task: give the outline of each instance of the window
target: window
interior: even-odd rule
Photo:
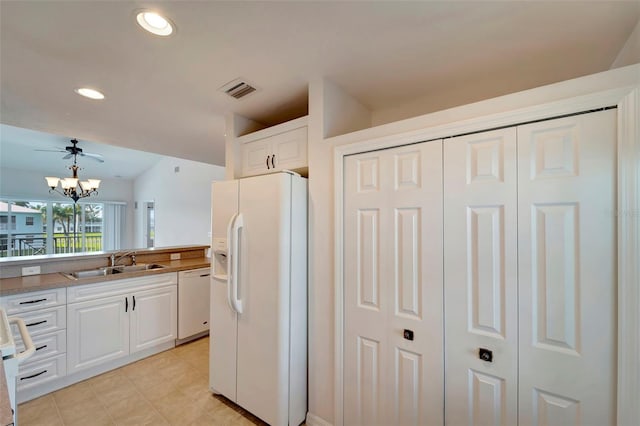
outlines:
[[[5,231],[9,229],[8,224],[8,215],[4,214],[5,215],[0,215],[0,230],[5,230]],[[11,230],[15,230],[16,228],[16,216],[12,214],[11,219]]]
[[[0,257],[11,256],[39,255],[47,253],[46,246],[46,235],[43,231],[42,226],[46,208],[46,204],[34,201],[24,201],[0,200]],[[8,215],[12,216],[10,227],[8,225]]]
[[[13,256],[26,256],[46,254],[73,253],[91,252],[120,249],[125,227],[124,214],[127,205],[116,203],[79,203],[75,205],[71,202],[44,202],[28,200],[0,200],[0,257]],[[116,216],[110,213],[116,209],[120,213]],[[105,225],[109,226],[105,234]],[[105,239],[106,234],[110,237]]]

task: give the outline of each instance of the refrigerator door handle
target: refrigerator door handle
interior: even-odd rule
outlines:
[[[231,296],[232,290],[234,270],[233,269],[233,260],[235,259],[235,255],[233,253],[234,242],[233,241],[233,229],[234,223],[238,215],[234,214],[230,220],[227,229],[227,240],[228,244],[227,249],[227,265],[228,269],[227,274],[227,301],[230,308],[235,312],[235,308],[232,302]]]
[[[238,213],[232,225],[232,234],[233,239],[231,267],[232,274],[231,281],[231,303],[234,309],[238,314],[242,314],[243,309],[242,305],[242,301],[238,299],[238,273],[239,261],[240,231],[243,227],[243,218],[242,213]]]

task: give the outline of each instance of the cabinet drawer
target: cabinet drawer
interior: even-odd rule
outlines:
[[[25,312],[66,304],[66,288],[60,288],[33,292],[0,297],[0,305],[6,312],[8,316],[12,316]]]
[[[66,353],[66,330],[59,330],[59,331],[42,335],[34,336],[32,340],[36,348],[34,355],[25,362],[25,365],[47,358],[50,358],[61,354]],[[20,340],[16,340],[16,349],[20,352],[24,351],[24,343]]]
[[[66,354],[62,354],[55,357],[46,359],[38,362],[28,363],[21,365],[19,369],[19,373],[17,377],[17,387],[18,391],[37,386],[45,382],[59,378],[66,375]]]
[[[35,336],[58,331],[66,328],[66,306],[60,306],[55,308],[38,310],[38,311],[22,313],[18,317],[23,319],[31,336],[35,337]],[[21,340],[16,324],[12,325],[12,330],[15,340]]]
[[[177,285],[177,272],[159,274],[134,278],[110,281],[100,283],[69,287],[67,290],[67,299],[68,303],[78,302],[92,300],[119,295],[123,295],[134,291],[138,291],[155,288],[160,286],[173,285]]]

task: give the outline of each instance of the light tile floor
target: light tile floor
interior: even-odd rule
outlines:
[[[212,395],[208,388],[208,368],[209,338],[203,338],[81,382],[20,405],[18,411],[19,426],[44,425],[81,425],[85,426],[120,425],[264,425],[260,420],[223,398]]]

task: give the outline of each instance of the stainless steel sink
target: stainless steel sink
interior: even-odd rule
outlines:
[[[164,265],[154,264],[135,264],[137,265],[119,266],[113,267],[115,273],[122,273],[142,271],[149,270],[166,268]]]
[[[113,268],[107,267],[103,267],[101,268],[97,268],[95,269],[78,271],[67,273],[61,273],[69,278],[75,279],[102,276],[111,275],[109,274],[120,273]]]
[[[104,267],[67,273],[61,273],[70,279],[77,279],[94,277],[105,276],[114,274],[118,274],[135,272],[165,268],[166,266],[158,264],[138,264],[134,265],[123,265],[112,267]]]

